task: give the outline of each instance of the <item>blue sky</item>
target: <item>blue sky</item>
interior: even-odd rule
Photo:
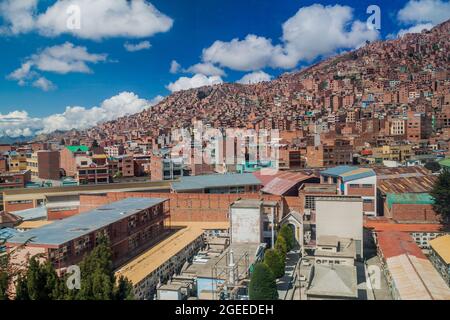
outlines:
[[[140,10],[131,10],[126,0],[109,1],[123,4],[104,9],[116,10],[123,18],[122,10],[135,20],[108,21],[108,15],[101,12],[103,0],[90,0],[99,4],[96,8],[87,8],[86,0],[0,0],[0,53],[2,60],[0,67],[0,135],[34,134],[44,128],[47,121],[47,131],[55,129],[81,128],[85,126],[73,120],[73,114],[89,111],[95,106],[105,109],[89,113],[83,120],[89,126],[100,120],[110,120],[125,103],[123,110],[138,111],[159,100],[154,97],[169,95],[173,91],[203,84],[223,82],[236,82],[249,74],[245,82],[267,80],[284,72],[295,70],[334,53],[355,48],[367,38],[371,40],[395,37],[400,30],[428,28],[450,17],[449,0],[379,1],[368,0],[348,1],[262,0],[229,0],[225,1],[207,0],[133,0],[144,6],[149,15],[133,17]],[[58,17],[67,13],[63,5],[79,4],[81,8],[81,31],[67,31],[62,28]],[[314,30],[327,25],[329,19],[320,18],[320,14],[330,14],[345,25],[327,40],[319,32],[314,36]],[[381,8],[381,30],[366,30],[367,7],[374,4]],[[306,37],[300,42],[297,30],[299,26],[313,31],[313,37]],[[214,66],[213,72],[188,69],[198,63],[208,64],[208,71]],[[124,48],[125,43],[133,45],[141,44],[142,50],[130,52]],[[179,65],[177,72],[170,72],[171,63],[174,59]],[[28,63],[32,68],[26,72],[13,73]],[[72,110],[72,118],[64,113],[68,106],[82,108]],[[93,19],[102,23],[101,27],[84,24]],[[305,18],[317,14],[317,19],[309,21],[310,25],[306,26]],[[257,44],[257,56],[246,48]],[[66,65],[60,66],[59,54],[64,55]],[[290,21],[289,31],[281,28],[286,21]],[[351,29],[355,22],[360,22],[360,28]],[[67,124],[48,125],[55,121]],[[104,100],[117,97],[105,105]],[[49,66],[49,54],[53,60]],[[105,110],[113,111],[105,115]]]

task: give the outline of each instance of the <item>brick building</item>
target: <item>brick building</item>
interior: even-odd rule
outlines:
[[[105,236],[109,239],[112,252],[113,265],[117,266],[130,259],[160,239],[165,233],[164,221],[169,217],[169,203],[167,199],[155,198],[130,198],[81,214],[70,217],[39,228],[18,234],[8,240],[7,247],[11,249],[27,244],[13,255],[13,262],[24,263],[29,255],[41,254],[50,260],[58,271],[63,271],[69,266],[80,262],[85,254],[93,249],[100,238]],[[26,243],[30,238],[34,238],[32,242]]]

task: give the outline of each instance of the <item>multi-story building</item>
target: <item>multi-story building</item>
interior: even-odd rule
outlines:
[[[394,145],[386,145],[379,147],[371,148],[372,154],[371,158],[374,158],[375,162],[378,160],[393,161],[401,162],[409,160],[414,154],[412,147],[412,145],[408,144],[398,144]]]
[[[327,167],[339,165],[349,165],[353,164],[353,148],[347,140],[336,139],[333,144],[323,144],[316,146],[307,146],[306,159],[306,163],[308,167]]]
[[[27,153],[24,151],[13,151],[9,153],[9,171],[12,172],[20,172],[26,170],[27,170]]]
[[[406,131],[406,122],[405,120],[396,118],[397,119],[391,119],[390,122],[390,134],[395,136],[400,135],[405,135]]]
[[[106,237],[109,241],[112,252],[113,265],[117,267],[158,241],[165,233],[164,221],[169,217],[169,203],[167,199],[153,198],[129,198],[96,209],[88,212],[79,214],[62,220],[56,221],[51,224],[21,233],[9,239],[7,245],[8,249],[19,248],[14,256],[14,260],[19,263],[24,263],[29,255],[40,254],[49,259],[59,272],[63,271],[69,266],[80,262],[84,256],[92,250],[101,238]],[[29,242],[30,238],[34,241]]]
[[[168,180],[172,180],[177,179],[183,176],[183,160],[181,157],[177,158],[172,158],[168,157],[166,158],[159,156],[152,156],[151,161],[151,180],[153,181]]]
[[[431,133],[431,121],[425,113],[420,113],[412,111],[408,111],[407,129],[406,127],[407,140],[414,142],[418,142],[421,140],[429,138]]]
[[[27,169],[31,171],[32,177],[36,177],[41,179],[56,180],[60,180],[60,155],[58,151],[41,150],[32,154],[27,159]]]
[[[340,166],[328,169],[321,172],[321,182],[324,183],[334,184],[339,195],[360,196],[363,201],[363,208],[364,214],[373,216],[376,215],[377,209],[377,179],[376,174],[373,169],[347,166]]]

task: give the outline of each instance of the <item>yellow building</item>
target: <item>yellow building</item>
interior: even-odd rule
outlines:
[[[33,177],[38,177],[39,173],[38,164],[38,158],[37,153],[33,153],[28,159],[27,157],[27,170],[31,171],[32,178]]]
[[[10,172],[20,172],[26,170],[27,170],[27,161],[26,154],[23,152],[15,152],[10,154],[9,169]]]
[[[403,162],[404,161],[410,159],[413,154],[414,154],[412,150],[412,145],[385,145],[385,146],[373,148],[372,150],[372,154],[371,158],[384,160]]]

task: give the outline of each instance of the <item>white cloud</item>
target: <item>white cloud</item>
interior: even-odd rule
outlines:
[[[173,26],[173,20],[169,17],[162,13],[146,0],[135,0],[131,1],[125,0],[58,0],[43,12],[37,14],[36,9],[37,0],[6,0],[2,8],[2,16],[6,23],[2,28],[12,34],[17,34],[37,30],[40,34],[51,37],[63,34],[71,34],[79,38],[97,40],[113,37],[130,37],[137,38],[148,37],[161,32],[166,32]],[[80,9],[80,28],[68,28],[68,21],[78,18],[68,9],[74,6]]]
[[[50,72],[64,74],[73,72],[84,73],[91,73],[92,71],[88,65],[106,61],[107,54],[92,54],[88,52],[86,47],[76,46],[69,42],[46,48],[31,56],[17,69],[7,76],[8,79],[18,81],[19,85],[26,85],[29,81],[36,80],[33,85],[46,91],[55,87],[49,81],[41,77],[37,71]]]
[[[425,23],[427,24],[421,24],[415,25],[409,28],[405,29],[401,29],[397,34],[398,35],[392,34],[390,34],[386,37],[389,39],[393,39],[395,38],[404,36],[405,34],[414,33],[420,33],[424,30],[429,30],[433,28],[435,26],[434,25],[430,23]]]
[[[179,69],[180,71],[181,66],[176,60],[172,60],[171,62],[170,69],[170,73],[174,74],[178,73]]]
[[[49,80],[44,77],[41,77],[39,78],[33,82],[33,86],[39,88],[44,91],[48,91],[56,89],[56,86]]]
[[[271,60],[276,55],[281,53],[281,47],[272,45],[271,40],[265,38],[249,34],[244,40],[234,39],[229,42],[215,41],[210,47],[203,50],[202,58],[205,62],[216,63],[223,67],[227,67],[234,70],[245,71],[250,71],[260,69],[272,64]]]
[[[6,24],[4,26],[0,26],[0,34],[4,33],[8,33],[17,34],[31,31],[34,27],[34,12],[36,11],[38,0],[5,0],[0,3],[0,17],[2,17]]]
[[[246,84],[254,84],[262,82],[269,81],[272,79],[272,76],[262,71],[257,71],[244,75],[239,81],[238,79],[237,83]]]
[[[378,31],[369,29],[366,23],[358,20],[354,20],[353,13],[353,9],[347,6],[336,5],[332,6],[324,6],[317,4],[311,6],[302,8],[292,17],[283,24],[283,34],[282,38],[284,45],[285,55],[275,58],[277,65],[289,68],[293,67],[300,61],[311,61],[318,57],[331,55],[342,49],[354,49],[364,44],[367,40],[372,41],[377,39],[379,35]]]
[[[398,13],[398,20],[404,23],[409,24],[421,24],[430,23],[434,25],[444,22],[450,18],[450,1],[434,0],[410,0]]]
[[[4,115],[0,113],[0,136],[7,136],[15,138],[21,136],[31,136],[35,130],[37,130],[41,127],[41,123],[40,119],[36,118],[31,118],[26,111],[14,111]]]
[[[30,60],[39,70],[64,74],[72,72],[87,73],[91,73],[92,71],[87,64],[92,63],[94,64],[99,62],[106,61],[107,55],[105,54],[92,54],[88,52],[86,47],[76,46],[69,42],[64,43],[64,44],[46,48],[41,52],[32,56]]]
[[[273,45],[271,39],[251,34],[242,40],[234,39],[229,42],[215,41],[210,47],[203,50],[202,58],[204,62],[208,62],[232,69],[243,71],[251,71],[260,70],[266,67],[292,69],[301,61],[309,62],[321,56],[328,56],[344,49],[352,49],[362,46],[367,40],[372,41],[378,39],[379,31],[369,29],[366,23],[353,19],[353,9],[347,6],[336,5],[332,6],[315,5],[302,8],[282,25],[283,33],[281,40],[282,44]]]
[[[176,81],[166,86],[167,89],[173,92],[206,86],[214,85],[224,83],[220,76],[212,76],[208,77],[202,74],[195,74],[192,78],[186,77],[181,77]]]
[[[217,67],[210,63],[199,63],[192,66],[185,70],[184,71],[189,73],[196,74],[202,74],[208,76],[226,76],[225,72],[221,69]]]
[[[144,41],[134,44],[127,42],[124,45],[125,49],[130,52],[135,52],[137,51],[149,49],[151,46],[150,42],[148,41]]]
[[[158,96],[150,101],[145,99],[140,98],[135,94],[131,92],[124,92],[105,100],[98,106],[87,108],[79,106],[68,106],[63,113],[58,114],[54,114],[44,118],[32,118],[26,111],[15,111],[5,115],[0,114],[0,136],[6,135],[11,137],[26,136],[43,133],[50,133],[56,130],[87,129],[100,123],[116,119],[123,116],[137,113],[142,111],[161,101],[162,97]]]

